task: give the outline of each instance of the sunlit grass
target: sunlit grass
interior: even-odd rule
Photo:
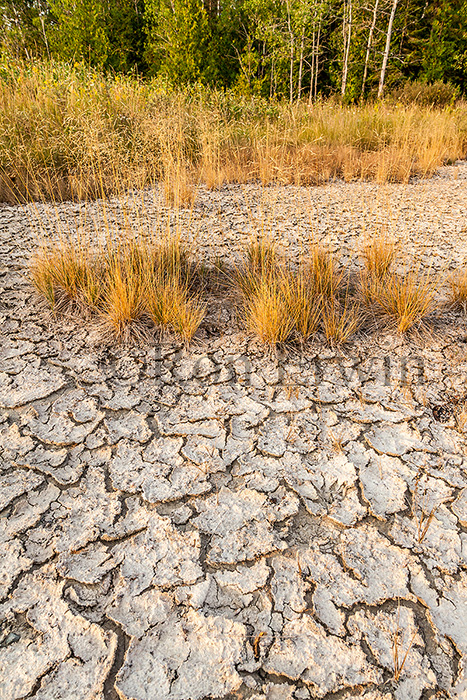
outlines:
[[[128,188],[140,188],[159,181],[169,203],[179,206],[191,206],[199,183],[212,188],[228,183],[255,181],[266,183],[322,184],[337,176],[348,181],[366,179],[381,182],[406,182],[412,175],[429,176],[442,164],[464,157],[467,152],[467,124],[464,105],[443,109],[381,102],[377,105],[346,106],[335,101],[319,101],[310,109],[305,101],[293,105],[211,90],[163,92],[159,84],[132,76],[105,75],[97,70],[54,63],[34,63],[5,66],[0,83],[0,201],[49,198],[66,199],[96,198]]]
[[[62,310],[80,306],[96,307],[102,295],[103,290],[99,270],[93,263],[92,259],[87,251],[79,244],[73,244],[69,241],[60,241],[56,246],[44,245],[33,257],[30,268],[31,279],[38,292],[44,297],[53,311],[58,308]]]
[[[177,238],[158,244],[132,240],[110,243],[93,255],[83,252],[82,247],[70,239],[43,248],[35,257],[30,267],[31,280],[38,293],[46,300],[50,308],[56,312],[68,312],[72,305],[78,311],[94,315],[104,334],[123,342],[148,334],[148,320],[159,329],[172,331],[187,343],[192,339],[204,319],[205,309],[198,294],[190,290],[193,271],[190,265],[189,254]]]
[[[403,333],[423,327],[438,307],[437,296],[442,278],[423,268],[418,260],[406,261],[407,273],[393,271],[394,252],[391,246],[376,244],[366,255],[364,270],[357,276],[349,269],[339,268],[333,255],[324,247],[313,245],[304,252],[297,263],[286,259],[268,237],[251,240],[239,265],[209,276],[209,261],[193,264],[191,253],[178,236],[167,237],[163,243],[141,237],[126,237],[114,240],[108,233],[106,242],[92,252],[90,246],[69,236],[56,241],[44,243],[32,260],[29,277],[37,291],[55,313],[78,313],[85,317],[93,317],[107,335],[124,342],[159,331],[176,335],[187,344],[194,338],[205,317],[212,280],[224,278],[224,286],[216,286],[217,303],[223,305],[218,293],[228,291],[225,286],[226,274],[241,324],[247,332],[269,346],[287,343],[306,343],[320,336],[332,345],[346,343],[362,329],[386,329]],[[452,302],[459,306],[465,305],[467,296],[467,275],[462,271],[450,280]]]
[[[356,300],[350,302],[347,296],[342,297],[344,281],[344,270],[338,270],[333,254],[323,246],[313,245],[301,259],[296,269],[286,264],[278,255],[276,249],[267,239],[251,242],[245,254],[245,263],[237,270],[235,280],[242,300],[244,320],[247,329],[264,343],[275,345],[297,338],[301,341],[308,341],[320,330],[330,343],[345,343],[360,328],[363,318]]]
[[[453,305],[453,306],[462,308],[465,312],[467,309],[467,268],[463,268],[457,271],[451,276],[450,283],[450,299]]]
[[[302,268],[294,275],[289,273],[284,280],[284,295],[286,300],[288,311],[300,339],[305,341],[311,338],[319,329],[322,317],[323,304],[323,300],[321,296],[317,294],[313,284]]]
[[[258,337],[262,342],[273,346],[288,340],[293,330],[293,319],[290,314],[283,288],[279,280],[262,279],[246,298],[244,304],[245,321],[247,329]]]
[[[324,334],[326,338],[330,343],[339,345],[344,344],[359,330],[363,323],[364,317],[361,309],[357,301],[346,296],[342,301],[335,299],[330,299],[326,300],[323,306],[322,322]]]
[[[391,273],[385,276],[384,280],[374,290],[373,308],[376,315],[380,317],[399,332],[404,333],[421,325],[435,308],[435,297],[439,287],[439,281],[436,276],[415,269],[403,274]]]
[[[388,273],[395,258],[396,252],[396,246],[394,241],[386,237],[378,237],[373,240],[364,247],[363,255],[367,274],[374,278],[381,279]]]

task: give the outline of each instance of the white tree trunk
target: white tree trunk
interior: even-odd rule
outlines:
[[[320,40],[321,26],[321,18],[318,25],[318,29],[316,45],[315,71],[314,90],[314,97],[316,100],[317,96],[318,71],[319,53]]]
[[[348,22],[346,16],[346,8],[344,3],[344,22],[343,26],[344,40],[344,56],[342,80],[341,94],[345,95],[347,83],[348,71],[348,63],[349,59],[352,25],[352,0],[349,0],[348,5]]]
[[[298,83],[298,94],[297,98],[299,101],[301,97],[302,85],[303,61],[304,53],[304,39],[305,29],[303,28],[302,32],[300,50],[299,68]]]
[[[314,75],[315,53],[315,34],[314,23],[313,26],[312,43],[311,64],[310,68],[311,74],[310,79],[309,102],[311,104],[313,97]]]
[[[382,97],[383,92],[387,65],[390,49],[392,30],[395,15],[398,3],[398,0],[393,0],[393,4],[389,21],[385,48],[382,65],[379,85],[378,92],[378,99]]]
[[[370,54],[374,31],[376,25],[379,0],[375,0],[375,2],[372,21],[368,38],[367,48],[364,67],[364,71],[362,83],[361,94],[361,98],[363,98],[368,74],[368,70]]]
[[[289,100],[292,105],[293,99],[293,73],[294,51],[294,35],[292,29],[291,11],[289,1],[287,0],[287,23],[290,40],[290,63],[289,86]]]

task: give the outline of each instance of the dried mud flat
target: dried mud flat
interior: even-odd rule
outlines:
[[[0,698],[153,700],[358,698],[372,699],[467,698],[467,439],[458,412],[466,395],[467,362],[466,323],[461,314],[446,313],[444,324],[429,341],[403,341],[387,332],[358,340],[336,352],[319,343],[299,352],[268,354],[229,323],[228,309],[218,315],[189,351],[170,343],[128,349],[101,347],[80,323],[43,323],[23,274],[35,242],[26,207],[0,208],[1,341],[0,356]],[[338,244],[343,258],[355,252],[361,234],[384,225],[407,246],[416,245],[435,268],[459,264],[467,253],[467,165],[443,169],[438,178],[405,186],[334,183],[320,189],[278,188],[267,192],[284,248],[292,258],[306,237],[324,237]],[[262,195],[258,188],[229,187],[213,193],[203,192],[185,223],[196,229],[197,251],[227,257],[246,240],[251,214]],[[77,207],[60,205],[64,218]],[[156,205],[148,204],[146,216],[155,216]]]

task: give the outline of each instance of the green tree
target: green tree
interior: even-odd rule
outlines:
[[[126,71],[134,65],[141,64],[141,57],[143,49],[143,8],[139,9],[138,0],[49,0],[50,15],[48,31],[50,50],[54,57],[67,61],[76,61],[83,60],[92,65]]]
[[[53,55],[65,61],[74,61],[85,60],[94,65],[102,66],[106,63],[110,49],[110,44],[105,29],[105,7],[99,0],[49,0],[50,9],[53,19],[49,32],[49,42]]]
[[[18,59],[30,59],[34,57],[46,56],[48,52],[48,43],[46,31],[49,11],[48,4],[39,0],[0,0],[0,45],[5,52]]]
[[[428,28],[425,46],[420,56],[421,76],[430,83],[437,80],[450,81],[458,85],[465,91],[467,87],[467,2],[463,0],[440,0],[429,5],[428,12]]]
[[[147,31],[147,40],[146,59],[151,73],[162,73],[174,85],[184,85],[208,79],[210,64],[209,49],[210,31],[207,13],[201,0],[147,0],[145,12]]]

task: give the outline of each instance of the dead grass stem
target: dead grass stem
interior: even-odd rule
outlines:
[[[393,667],[394,665],[393,677],[395,682],[399,681],[412,648],[417,635],[417,631],[416,628],[412,634],[404,654],[401,657],[402,651],[400,648],[400,638],[402,631],[400,624],[400,600],[398,606],[396,625],[393,635]]]

